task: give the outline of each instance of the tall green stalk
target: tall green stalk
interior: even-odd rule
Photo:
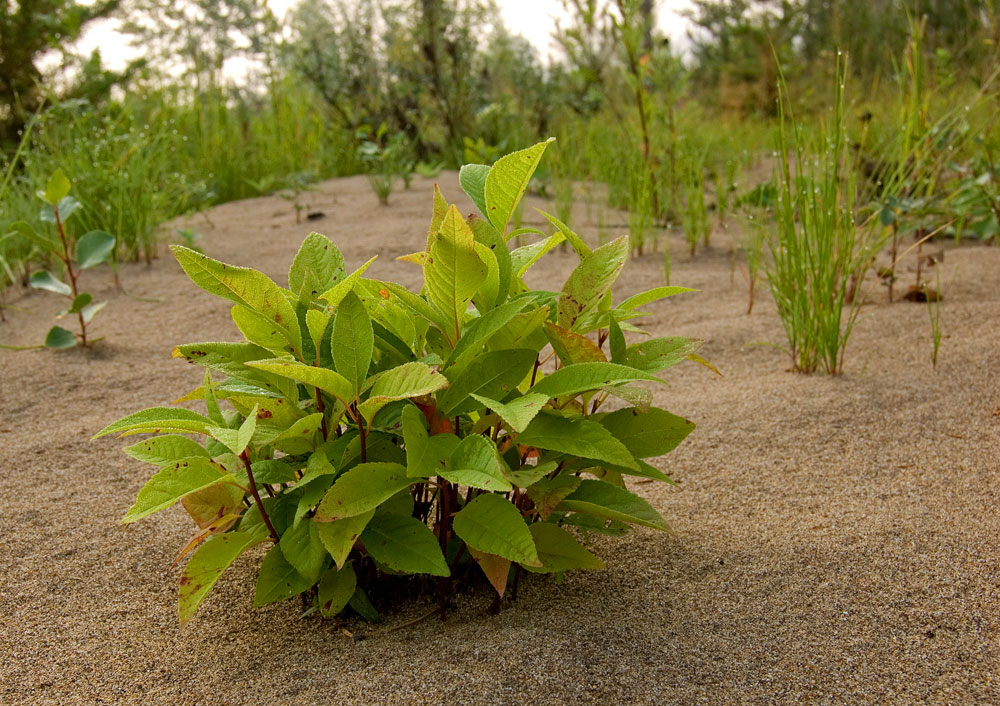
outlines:
[[[777,228],[769,243],[771,262],[768,269],[768,280],[787,336],[789,352],[796,372],[812,373],[821,368],[828,374],[842,373],[844,355],[849,336],[856,323],[862,296],[847,297],[851,279],[860,283],[879,246],[870,229],[856,223],[854,205],[857,178],[847,151],[845,103],[846,60],[838,58],[833,112],[824,134],[812,148],[792,115],[786,82],[780,77],[778,195],[776,214]]]

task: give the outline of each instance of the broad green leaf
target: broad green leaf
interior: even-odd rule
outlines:
[[[231,316],[236,326],[248,342],[255,344],[275,353],[280,354],[290,350],[290,345],[286,337],[273,321],[242,305],[234,305],[231,309]]]
[[[308,235],[300,247],[290,267],[288,275],[289,288],[302,301],[307,302],[336,285],[345,275],[345,262],[338,248],[324,235],[314,232]]]
[[[331,351],[336,369],[353,387],[352,399],[357,397],[367,377],[374,348],[374,335],[371,320],[365,307],[353,292],[349,292],[339,304],[333,326],[331,342]]]
[[[224,571],[246,550],[266,540],[266,535],[237,531],[209,537],[192,556],[181,575],[178,596],[179,620],[182,627],[189,621]]]
[[[568,366],[575,363],[594,362],[607,362],[606,356],[595,342],[584,336],[568,330],[546,320],[544,324],[544,331],[556,354],[564,365]]]
[[[612,316],[609,320],[609,324],[608,328],[609,332],[608,338],[611,357],[612,362],[618,364],[622,365],[626,364],[627,358],[627,346],[625,338],[621,328],[616,318]]]
[[[541,569],[525,566],[527,570],[542,573],[552,573],[578,569],[605,569],[605,563],[585,548],[568,532],[552,523],[541,522],[530,525],[530,530],[542,565]]]
[[[621,271],[627,258],[629,246],[627,236],[623,236],[598,248],[583,259],[566,281],[562,289],[563,295],[559,300],[557,322],[562,327],[572,330],[578,319],[597,305],[611,288]]]
[[[209,452],[195,441],[179,435],[164,435],[145,440],[124,449],[125,453],[139,461],[164,466],[183,459],[194,457],[209,457]]]
[[[551,461],[536,465],[524,465],[514,471],[508,471],[505,475],[517,488],[527,489],[544,478],[554,471],[558,467],[557,463]]]
[[[106,306],[107,302],[94,302],[84,307],[80,312],[85,323],[89,323],[93,319],[96,314]]]
[[[268,357],[269,351],[257,345],[248,343],[210,342],[201,342],[181,345],[174,347],[171,353],[172,358],[183,358],[189,362],[233,376],[237,376],[241,374],[253,374],[253,372],[244,368],[243,363],[262,359]]]
[[[547,520],[562,501],[579,487],[581,480],[578,476],[564,472],[553,479],[541,478],[527,489],[528,494],[543,520]]]
[[[491,336],[507,324],[523,309],[527,302],[520,297],[507,302],[484,314],[470,323],[462,333],[461,337],[442,367],[447,369],[464,354],[476,350],[477,346],[481,347]]]
[[[256,426],[258,407],[254,407],[238,429],[212,427],[208,429],[209,434],[232,451],[237,456],[243,453],[252,439]]]
[[[313,309],[306,311],[306,323],[315,349],[320,350],[323,334],[326,330],[332,315]]]
[[[562,235],[570,244],[581,260],[589,255],[593,252],[576,233],[560,220],[554,216],[538,209],[539,213],[548,220],[551,225],[556,228],[558,233]]]
[[[648,411],[651,405],[653,397],[653,393],[648,389],[644,388],[624,386],[608,386],[601,389],[611,395],[620,399],[635,407],[642,412]]]
[[[653,373],[660,372],[676,365],[687,358],[701,347],[703,341],[679,337],[657,338],[644,341],[628,346],[626,353],[626,365],[641,370]]]
[[[452,378],[450,387],[438,397],[438,405],[440,413],[448,416],[465,411],[471,394],[478,394],[493,399],[504,399],[530,372],[536,359],[536,352],[528,349],[512,349],[483,353],[473,359],[462,371]]]
[[[366,419],[371,419],[380,408],[389,402],[427,395],[443,389],[449,385],[446,377],[426,364],[417,362],[409,362],[379,374],[373,385],[368,398],[359,408]]]
[[[287,560],[281,550],[279,545],[275,545],[269,551],[262,562],[257,582],[253,605],[257,607],[290,598],[300,594],[308,589],[314,584],[315,580],[311,581],[301,575]]]
[[[476,243],[488,248],[496,260],[497,268],[497,292],[494,300],[490,302],[485,302],[487,308],[476,307],[483,313],[505,302],[510,292],[513,276],[510,251],[503,237],[489,222],[473,215],[468,221],[469,227],[473,232]],[[484,256],[483,261],[490,264]]]
[[[32,274],[29,280],[30,287],[50,291],[68,297],[72,296],[72,290],[70,286],[57,278],[47,271],[39,271]]]
[[[448,203],[444,198],[437,184],[435,184],[434,189],[433,196],[432,217],[428,232],[424,254],[425,255],[429,252],[434,237],[440,230],[445,217],[448,211]],[[419,264],[423,264],[422,258]]]
[[[47,253],[56,254],[60,253],[60,246],[59,242],[36,232],[30,224],[24,221],[16,221],[10,225],[11,231],[25,238],[40,248]]]
[[[451,574],[436,538],[429,528],[422,522],[414,518],[393,514],[377,514],[371,520],[361,535],[361,539],[368,553],[377,561],[396,571],[446,577]]]
[[[656,529],[667,530],[666,523],[656,510],[644,499],[627,490],[603,481],[586,479],[582,481],[580,487],[565,499],[557,509],[561,510],[586,513],[600,518],[616,520],[647,526]]]
[[[506,232],[507,226],[547,146],[554,138],[549,139],[523,150],[512,153],[501,158],[493,165],[486,176],[484,188],[484,200],[486,208],[484,215],[497,229],[502,234]]]
[[[77,313],[81,311],[91,303],[93,298],[91,294],[87,293],[81,293],[73,300],[67,313]]]
[[[437,475],[447,469],[447,462],[459,442],[458,438],[453,434],[438,434],[430,437],[426,428],[424,415],[416,406],[408,405],[401,412],[403,433],[407,462],[407,475],[411,478],[427,478]]]
[[[484,490],[508,492],[513,487],[503,476],[499,457],[495,444],[483,435],[471,435],[461,440],[451,455],[448,470],[440,473],[442,477],[451,482]]]
[[[102,263],[109,258],[114,250],[116,243],[115,237],[106,232],[98,230],[93,230],[81,237],[76,244],[76,260],[80,269],[87,269]]]
[[[245,417],[250,414],[254,407],[258,407],[257,418],[262,431],[269,431],[279,428],[287,428],[307,414],[297,406],[289,403],[288,399],[281,399],[251,395],[228,394],[226,399],[240,415]]]
[[[137,433],[191,432],[208,434],[208,428],[214,426],[211,420],[194,412],[180,408],[155,407],[131,414],[118,420],[107,426],[95,435],[93,439],[109,434],[116,433],[128,434]]]
[[[183,246],[173,245],[171,249],[181,266],[195,284],[209,292],[251,309],[274,323],[296,353],[301,352],[301,334],[294,308],[279,286],[262,273],[252,269],[227,265]]]
[[[565,240],[565,236],[561,233],[557,233],[545,239],[516,249],[511,252],[512,273],[519,278],[523,277],[530,267],[534,264],[544,255]]]
[[[343,569],[348,556],[355,545],[365,527],[375,514],[373,509],[355,516],[347,517],[331,522],[316,522],[320,539],[334,560],[338,568]]]
[[[544,394],[551,398],[577,394],[587,391],[595,390],[608,386],[643,380],[661,382],[654,375],[625,366],[608,363],[592,362],[594,363],[580,363],[564,367],[549,374],[534,384],[530,392]]]
[[[470,395],[478,402],[494,412],[515,431],[521,433],[550,399],[546,394],[530,393],[504,403],[476,394]]]
[[[364,590],[361,586],[357,586],[355,592],[349,602],[349,606],[363,618],[370,622],[376,623],[381,621],[381,617]]]
[[[59,217],[65,223],[75,213],[82,207],[80,202],[71,196],[65,196],[59,201],[58,205]]]
[[[226,483],[215,483],[192,493],[188,494],[182,498],[180,502],[191,518],[201,529],[215,528],[213,534],[221,533],[224,529],[217,526],[220,521],[225,522],[229,518],[230,523],[234,522],[239,516],[244,508],[242,502],[245,494],[242,489],[234,485]]]
[[[601,461],[631,469],[637,469],[637,464],[628,449],[600,424],[583,418],[568,418],[553,414],[543,413],[537,416],[517,439],[518,445],[541,448],[595,460]]]
[[[121,520],[123,524],[131,523],[171,506],[187,495],[219,482],[235,482],[233,475],[224,473],[221,467],[204,458],[199,457],[182,460],[156,473],[138,493],[135,503]]]
[[[295,568],[302,578],[312,584],[316,582],[324,566],[327,554],[325,547],[319,535],[319,525],[306,517],[286,529],[281,536],[278,546],[287,562]]]
[[[531,534],[520,512],[508,501],[501,496],[490,493],[486,493],[475,498],[454,516],[453,526],[456,534],[472,548],[530,566],[541,566]]]
[[[39,192],[39,196],[47,203],[52,206],[58,205],[61,200],[68,195],[71,188],[71,182],[63,173],[61,169],[57,169],[51,176],[44,191]]]
[[[461,167],[459,174],[459,182],[461,187],[477,207],[484,218],[488,218],[485,196],[486,181],[491,168],[487,165],[477,164],[467,164]]]
[[[321,615],[326,618],[330,618],[339,614],[347,605],[356,590],[357,584],[357,578],[353,567],[347,566],[339,570],[332,568],[325,573],[319,583],[317,597]]]
[[[424,267],[425,289],[432,304],[445,314],[448,325],[444,332],[455,342],[458,338],[463,317],[470,301],[481,285],[487,274],[487,268],[476,252],[474,235],[456,207],[451,205],[440,230],[434,237]]]
[[[390,282],[380,282],[391,294],[395,295],[404,306],[443,331],[449,330],[450,323],[446,314],[429,301],[415,294],[398,284]]]
[[[314,413],[298,420],[290,427],[272,438],[267,438],[266,444],[274,447],[286,454],[303,454],[314,450],[316,434],[322,427],[323,413]]]
[[[678,446],[695,427],[694,423],[661,409],[651,407],[645,414],[633,408],[626,408],[614,412],[600,418],[600,424],[610,431],[636,458],[646,458],[658,456],[668,453]]]
[[[618,309],[625,311],[632,311],[654,301],[683,293],[699,291],[700,290],[675,286],[663,286],[641,292],[626,299],[618,305]]]
[[[315,519],[321,523],[359,515],[373,509],[399,491],[409,486],[412,481],[407,476],[405,467],[397,463],[374,462],[361,464],[340,475],[317,508]]]
[[[478,291],[472,298],[474,304],[479,311],[485,313],[494,307],[500,288],[500,279],[499,264],[494,251],[484,244],[476,242],[475,247],[476,252],[480,259],[486,267],[486,274]]]
[[[251,463],[251,469],[257,483],[272,484],[293,482],[297,480],[296,468],[283,460],[272,460],[262,460]]]
[[[246,361],[244,365],[294,380],[320,389],[336,398],[346,407],[354,397],[354,391],[353,384],[342,375],[334,371],[293,361],[269,360]]]
[[[361,278],[361,276],[375,260],[378,256],[374,256],[363,265],[338,283],[317,297],[327,301],[332,308],[338,306],[345,296],[352,291],[354,287]]]
[[[56,349],[65,349],[74,347],[77,343],[75,335],[66,329],[58,326],[53,326],[48,332],[44,341],[44,345],[49,348]]]
[[[492,350],[499,350],[515,348],[529,348],[537,352],[545,346],[547,341],[541,328],[550,311],[548,307],[543,307],[530,312],[517,314],[488,340],[487,347]]]

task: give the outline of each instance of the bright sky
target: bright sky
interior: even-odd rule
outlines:
[[[508,28],[524,36],[537,47],[543,59],[555,49],[551,39],[557,18],[566,18],[560,0],[499,0],[498,4],[503,18]],[[139,51],[127,46],[125,39],[114,31],[117,22],[111,21],[100,24],[96,23],[90,27],[79,43],[79,50],[87,56],[95,47],[100,49],[105,64],[114,69],[122,69],[130,58],[138,57]],[[690,5],[689,0],[658,0],[658,24],[662,31],[672,38],[676,47],[684,47],[686,22],[677,12]],[[280,19],[297,0],[268,0],[271,6]]]

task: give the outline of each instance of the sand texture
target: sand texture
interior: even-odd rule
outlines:
[[[201,370],[169,357],[176,343],[238,339],[226,302],[193,287],[170,256],[121,269],[125,294],[114,291],[106,268],[87,272],[83,285],[111,302],[95,322],[94,334],[107,337],[91,351],[0,353],[0,704],[449,704],[1000,703],[1000,248],[972,244],[949,248],[941,269],[943,342],[937,370],[933,370],[927,305],[887,302],[885,288],[875,287],[850,344],[843,377],[793,375],[786,354],[752,342],[784,343],[782,327],[763,283],[753,315],[746,316],[747,293],[724,233],[716,233],[712,248],[690,259],[680,235],[673,236],[673,282],[702,290],[655,304],[642,325],[655,334],[705,338],[704,354],[724,376],[686,362],[655,389],[656,404],[695,421],[699,427],[677,451],[655,462],[681,485],[633,484],[670,522],[671,534],[640,529],[623,538],[597,538],[592,548],[609,563],[607,571],[570,573],[560,586],[546,576],[522,581],[519,598],[493,617],[486,586],[458,596],[447,623],[431,618],[394,630],[434,606],[421,596],[389,607],[384,625],[302,619],[298,599],[256,610],[251,605],[259,552],[240,558],[184,631],[176,623],[176,580],[166,569],[194,529],[179,507],[125,528],[118,522],[153,469],[122,454],[127,440],[89,438],[108,422],[143,407],[165,404],[200,384]],[[229,204],[192,219],[206,253],[226,262],[259,267],[282,284],[297,245],[312,228],[334,238],[352,269],[378,253],[369,275],[419,287],[420,270],[394,257],[423,248],[431,203],[431,180],[420,179],[379,208],[363,176],[324,183],[304,199],[327,218],[296,226],[292,206],[276,197]],[[61,300],[36,291],[15,298],[0,331],[0,343],[24,345],[41,341]],[[662,254],[653,252],[628,263],[617,296],[662,284]],[[562,251],[534,269],[532,284],[558,290],[576,261]],[[444,194],[470,213],[453,172],[439,177]],[[903,286],[912,279],[911,260],[902,265]],[[352,640],[341,628],[367,636]]]

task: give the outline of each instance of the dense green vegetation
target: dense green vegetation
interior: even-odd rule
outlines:
[[[427,248],[411,257],[423,270],[424,285],[419,295],[391,282],[362,278],[369,263],[349,275],[337,246],[317,232],[307,236],[289,269],[287,290],[256,270],[228,265],[178,245],[172,250],[193,283],[233,303],[232,318],[246,339],[239,343],[199,343],[177,346],[173,354],[205,368],[203,384],[183,399],[204,399],[207,417],[183,408],[155,407],[121,418],[97,434],[152,434],[125,451],[158,468],[122,521],[129,524],[180,502],[198,528],[177,559],[193,551],[179,581],[179,618],[186,624],[230,563],[259,543],[271,543],[260,567],[254,604],[262,605],[302,595],[308,608],[330,618],[349,607],[370,621],[380,619],[368,594],[401,576],[435,577],[441,615],[445,617],[454,577],[481,570],[496,592],[495,606],[524,571],[556,574],[605,566],[571,531],[620,535],[632,524],[665,530],[666,522],[647,501],[627,489],[623,476],[670,482],[670,478],[643,459],[669,453],[691,433],[694,423],[651,405],[652,393],[632,383],[660,381],[656,375],[695,355],[701,341],[677,337],[627,342],[626,333],[642,331],[628,322],[654,301],[692,290],[662,286],[613,303],[611,290],[629,255],[625,236],[592,250],[568,227],[552,238],[569,241],[580,261],[558,292],[529,290],[522,278],[546,251],[535,244],[509,249],[514,212],[548,144],[544,142],[500,159],[491,167],[467,164],[462,173],[463,188],[482,214],[467,220],[435,188]],[[630,405],[609,413],[601,408],[612,397]]]
[[[747,270],[766,271],[772,250],[763,242],[797,233],[799,208],[777,198],[805,187],[778,167],[774,156],[797,154],[803,165],[827,161],[830,178],[851,190],[848,220],[866,224],[865,248],[876,254],[891,247],[889,286],[912,232],[995,240],[1000,229],[995,73],[1000,8],[994,0],[859,2],[855,0],[697,0],[688,12],[692,46],[683,56],[654,27],[655,3],[644,0],[563,0],[569,16],[554,34],[561,51],[545,64],[527,41],[501,25],[495,5],[483,0],[302,0],[280,23],[261,0],[186,0],[180,3],[8,4],[0,16],[0,99],[6,162],[0,192],[0,291],[28,283],[36,270],[58,271],[65,266],[12,225],[21,221],[50,239],[56,232],[40,216],[35,187],[59,169],[73,182],[78,203],[75,232],[104,231],[117,237],[111,262],[156,258],[164,220],[231,200],[275,191],[296,204],[312,180],[365,171],[383,203],[414,172],[431,174],[469,162],[488,163],[514,147],[556,135],[564,146],[538,173],[531,188],[554,199],[556,217],[572,226],[572,202],[583,200],[604,241],[610,224],[627,225],[634,254],[662,251],[667,282],[671,263],[663,237],[672,228],[684,233],[692,256],[713,243],[713,232],[753,220],[757,236],[732,231],[749,249]],[[147,50],[142,60],[117,73],[102,68],[99,55],[75,57],[69,43],[95,17],[122,18],[124,31]],[[831,154],[830,110],[844,83],[835,154]],[[876,261],[853,251],[856,282]],[[43,52],[55,50],[60,68],[43,71]],[[782,115],[794,132],[778,130]],[[778,141],[795,133],[794,147]]]

